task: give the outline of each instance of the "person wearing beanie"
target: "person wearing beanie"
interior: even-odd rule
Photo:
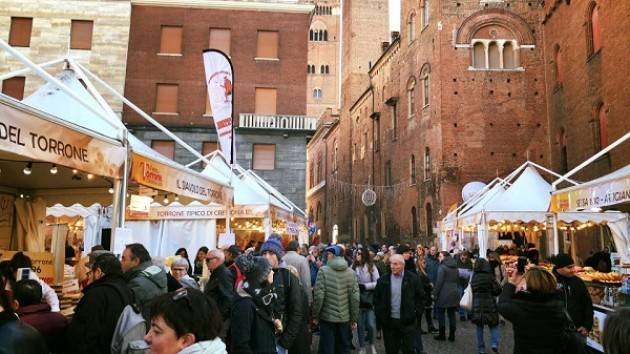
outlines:
[[[584,282],[580,278],[575,275],[575,265],[573,259],[567,254],[561,253],[551,258],[552,263],[554,264],[553,273],[556,277],[558,282],[560,300],[563,301],[566,310],[573,322],[578,332],[586,337],[592,328],[593,322],[593,310],[592,301]]]
[[[274,291],[273,280],[274,273],[270,263],[263,257],[254,256],[250,254],[237,256],[235,262],[246,278],[238,285],[231,313],[231,323],[239,325],[231,325],[231,348],[230,353],[235,354],[247,353],[276,354],[276,334],[281,333],[283,329],[280,321],[274,318],[273,305],[276,299],[276,295]]]
[[[326,248],[327,262],[318,272],[314,291],[313,314],[315,321],[319,323],[320,331],[319,353],[326,354],[349,354],[352,346],[352,328],[356,328],[359,317],[359,288],[356,275],[348,265],[341,247],[333,245]]]
[[[262,256],[269,261],[274,272],[273,283],[276,290],[277,300],[273,307],[275,317],[281,319],[284,330],[278,337],[278,353],[306,353],[310,351],[310,340],[308,330],[308,296],[298,277],[293,274],[285,267],[286,263],[282,261],[285,254],[280,236],[276,234],[272,234],[263,244],[260,251]],[[297,253],[293,252],[297,257],[301,257]]]

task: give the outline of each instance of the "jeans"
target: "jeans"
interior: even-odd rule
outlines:
[[[459,314],[460,318],[466,318],[467,316],[467,312],[464,308],[460,307],[459,308]],[[459,287],[460,295],[460,299],[463,297],[465,289],[464,287]]]
[[[277,354],[288,354],[288,350],[283,347],[279,344],[276,345]]]
[[[323,320],[319,322],[320,331],[319,354],[350,354],[352,343],[352,331],[350,322],[338,323],[328,322]]]
[[[358,329],[359,343],[360,347],[364,347],[367,344],[374,345],[375,339],[376,325],[375,314],[372,309],[366,309],[360,308],[360,319],[358,325]]]
[[[446,326],[445,311],[448,315],[449,327],[453,329],[457,328],[456,327],[456,323],[455,314],[457,308],[455,307],[451,307],[445,308],[439,307],[437,311],[438,322],[440,328],[445,328]]]
[[[483,325],[477,325],[476,331],[477,335],[478,349],[479,353],[485,353],[484,327]],[[498,348],[500,335],[498,326],[492,326],[494,327],[489,327],[491,335],[491,348]]]

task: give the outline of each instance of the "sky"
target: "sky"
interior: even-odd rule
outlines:
[[[401,0],[389,0],[389,26],[390,32],[393,31],[400,31],[400,12]]]

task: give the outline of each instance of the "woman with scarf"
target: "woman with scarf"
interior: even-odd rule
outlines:
[[[247,354],[251,353],[264,354],[276,354],[276,334],[282,332],[281,320],[273,318],[273,302],[276,297],[273,287],[273,273],[271,265],[265,258],[251,255],[238,256],[235,262],[245,277],[244,281],[238,285],[231,313],[231,354]]]

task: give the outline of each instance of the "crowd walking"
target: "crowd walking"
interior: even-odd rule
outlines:
[[[387,246],[350,244],[300,245],[296,240],[285,243],[279,235],[271,235],[264,243],[244,251],[234,244],[225,250],[200,248],[191,263],[186,249],[180,249],[169,262],[151,256],[142,244],[127,244],[120,258],[108,251],[96,248],[91,252],[87,266],[87,283],[71,320],[54,310],[59,301],[36,278],[16,279],[17,269],[30,265],[30,259],[21,252],[0,265],[0,353],[216,353],[341,354],[352,353],[421,354],[439,346],[441,352],[462,352],[459,326],[476,338],[476,346],[468,345],[464,351],[472,353],[497,353],[509,343],[515,354],[579,354],[588,352],[584,342],[593,325],[593,308],[590,297],[582,280],[574,275],[575,263],[568,254],[560,254],[551,258],[553,270],[538,265],[532,260],[503,264],[498,252],[489,252],[487,259],[478,257],[476,251],[454,254],[431,247],[400,245]],[[609,354],[626,354],[630,353],[630,312],[621,309],[606,321],[603,344]],[[472,297],[469,305],[464,304],[467,291]],[[486,328],[491,340],[486,342]]]

